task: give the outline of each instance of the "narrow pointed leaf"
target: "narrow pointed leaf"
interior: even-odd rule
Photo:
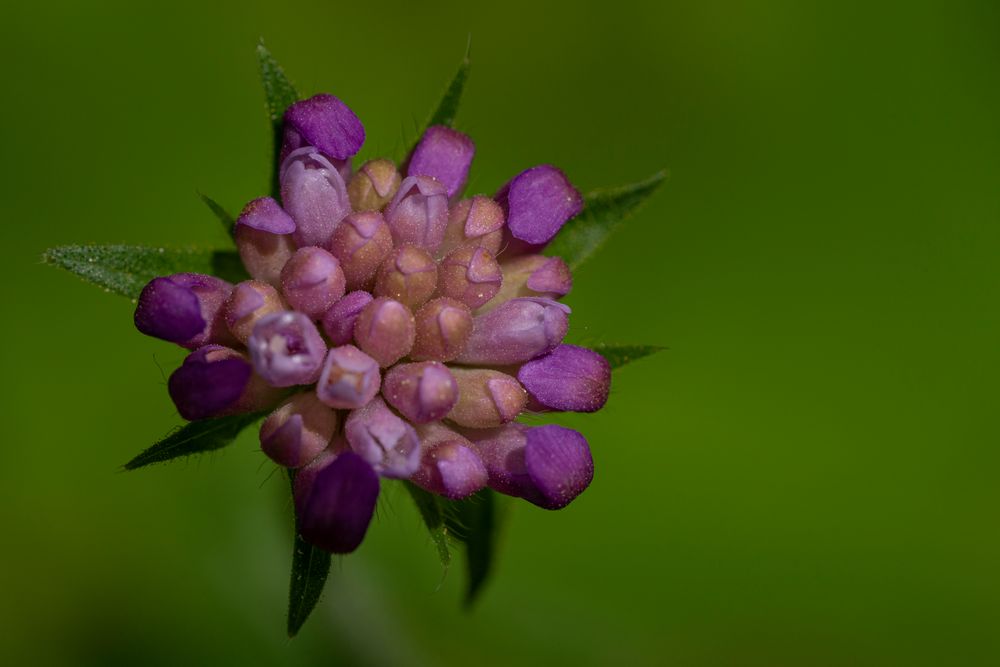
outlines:
[[[211,274],[236,282],[247,278],[236,251],[222,251],[202,249],[152,247],[132,245],[68,245],[47,249],[42,258],[44,262],[64,269],[110,292],[135,299],[146,284],[155,277],[184,272]]]
[[[463,59],[455,75],[445,92],[438,106],[428,121],[427,126],[438,125],[453,127],[470,69],[470,56],[471,40],[470,40]]]
[[[545,255],[561,257],[574,270],[596,252],[607,238],[659,188],[666,178],[666,172],[661,171],[645,180],[634,184],[594,191],[585,196],[585,208],[579,215],[566,223],[556,237],[545,249]]]
[[[496,493],[487,488],[464,500],[450,502],[448,506],[447,524],[453,534],[465,547],[467,570],[467,586],[464,604],[468,609],[473,605],[492,571],[498,540],[498,532],[503,516],[500,499]]]
[[[298,534],[297,525],[293,548],[287,621],[287,633],[290,638],[297,634],[314,609],[323,591],[331,565],[331,554],[308,543]],[[289,477],[294,493],[294,470],[289,470]]]
[[[451,561],[451,556],[448,541],[449,532],[445,517],[445,508],[441,498],[424,490],[408,481],[404,481],[404,485],[415,503],[427,528],[431,538],[435,545],[443,567],[447,570]]]
[[[242,430],[263,417],[263,413],[249,413],[218,418],[201,420],[189,423],[147,449],[124,465],[125,470],[133,470],[153,464],[219,449],[228,445],[237,437]]]
[[[200,198],[218,219],[226,233],[231,237],[234,235],[234,225],[235,221],[234,217],[227,212],[224,207],[213,199],[201,193],[198,193]]]
[[[653,345],[621,345],[599,344],[590,348],[599,353],[606,358],[612,369],[616,369],[637,360],[667,349],[666,347]]]
[[[280,194],[280,185],[278,177],[278,159],[283,139],[283,119],[286,109],[295,102],[299,100],[299,95],[282,68],[262,43],[257,45],[257,55],[262,84],[264,89],[268,116],[272,125],[273,147],[271,164],[273,172],[272,181],[272,196],[278,198]]]

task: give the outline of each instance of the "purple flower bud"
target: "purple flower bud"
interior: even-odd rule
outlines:
[[[213,276],[190,273],[180,273],[165,277],[155,278],[144,287],[139,297],[134,316],[135,327],[142,333],[193,349],[209,343],[235,343],[225,323],[222,306],[233,290],[233,285]]]
[[[333,553],[349,553],[355,550],[363,540],[374,511],[379,490],[378,476],[370,465],[350,450],[337,453],[323,453],[296,476],[294,491],[299,533],[305,540],[318,547]]]
[[[465,498],[483,488],[487,483],[488,475],[483,463],[475,452],[471,443],[465,438],[438,422],[433,422],[417,428],[421,441],[422,454],[420,468],[411,476],[411,481],[428,491],[453,499]]]
[[[427,301],[435,291],[438,279],[438,267],[431,255],[424,249],[413,245],[403,245],[392,252],[378,270],[374,295],[392,298],[414,310]]]
[[[415,320],[408,308],[400,302],[384,297],[375,299],[362,310],[355,323],[354,334],[355,341],[360,348],[372,357],[384,368],[391,365],[408,354],[413,345],[415,337]]]
[[[344,345],[329,350],[316,389],[316,393],[322,402],[332,407],[340,409],[354,409],[362,407],[374,398],[380,388],[380,372],[376,361],[353,345]]]
[[[255,280],[238,283],[224,305],[223,310],[225,321],[230,331],[236,339],[245,344],[258,320],[266,315],[287,309],[277,290],[267,283]]]
[[[568,307],[552,300],[540,298],[515,298],[488,312],[474,318],[473,331],[463,352],[455,361],[465,364],[506,365],[521,363],[549,352],[563,340],[568,328]]]
[[[448,196],[452,197],[461,192],[465,185],[475,150],[474,144],[469,137],[462,133],[444,126],[432,126],[427,129],[410,157],[407,172],[407,176],[425,176],[433,178],[443,184],[447,189]]]
[[[420,443],[414,428],[394,414],[380,397],[376,397],[364,407],[351,412],[345,424],[345,435],[353,451],[374,467],[376,471],[387,477],[398,478],[407,478],[418,469],[420,462]]]
[[[339,160],[345,160],[356,154],[364,143],[365,133],[362,123],[349,107],[336,97],[328,94],[320,94],[293,104],[286,110],[284,117],[286,131],[291,131],[298,134],[301,145],[311,145],[329,157]],[[295,142],[294,137],[288,140]]]
[[[323,316],[322,327],[332,345],[336,346],[348,344],[353,341],[355,322],[360,313],[374,298],[366,291],[355,291],[347,294],[331,307]]]
[[[560,257],[546,257],[535,254],[517,256],[500,264],[503,275],[503,283],[497,295],[484,307],[484,311],[492,309],[513,298],[522,297],[542,297],[556,299],[569,293],[572,285],[572,280],[569,268]]]
[[[488,484],[490,488],[507,495],[540,501],[541,497],[529,475],[524,460],[524,452],[527,441],[526,432],[531,427],[514,422],[497,428],[487,429],[466,429],[462,431],[472,442],[474,449],[480,457],[488,473]]]
[[[472,309],[482,306],[492,299],[500,290],[503,278],[500,266],[489,251],[481,247],[463,246],[450,253],[442,262],[440,268],[439,291],[442,295],[461,301]]]
[[[504,213],[499,204],[486,196],[478,195],[470,199],[464,199],[451,208],[443,242],[438,250],[438,256],[444,256],[460,246],[469,245],[486,248],[495,256],[500,250],[503,240]]]
[[[392,251],[393,245],[390,231],[381,214],[377,210],[348,214],[335,231],[330,242],[330,251],[339,260],[346,279],[347,289],[362,289],[367,287],[379,267]]]
[[[347,189],[352,208],[356,211],[380,210],[388,204],[399,188],[401,182],[401,178],[396,166],[392,161],[385,159],[377,159],[366,162],[353,176],[347,184]]]
[[[274,286],[278,286],[281,269],[294,252],[295,246],[291,235],[296,229],[293,219],[270,197],[263,197],[252,201],[246,205],[236,221],[235,230],[235,240],[242,262],[251,276]]]
[[[413,244],[434,252],[440,246],[448,220],[448,194],[445,186],[430,178],[421,176],[409,176],[403,180],[393,200],[386,210],[386,220],[390,228],[395,245]]]
[[[411,422],[416,424],[432,422],[444,418],[455,405],[458,400],[459,389],[455,379],[447,367],[436,361],[400,364],[393,367],[386,373],[382,389],[385,400]]]
[[[416,335],[414,346],[410,353],[411,358],[418,360],[450,361],[457,357],[465,347],[473,326],[473,319],[470,309],[464,303],[445,297],[439,297],[425,304],[415,315]]]
[[[594,412],[603,407],[608,397],[611,380],[611,369],[609,363],[599,354],[586,348],[562,344],[548,354],[525,363],[518,371],[518,378],[533,400],[533,408],[567,411]]]
[[[185,419],[194,420],[252,411],[272,404],[278,399],[275,391],[253,376],[253,369],[248,361],[236,351],[219,345],[206,345],[189,354],[181,365],[169,378],[168,391],[180,414]]]
[[[260,433],[261,448],[267,456],[280,465],[291,468],[297,468],[307,464],[325,450],[336,431],[338,420],[336,412],[319,401],[313,392],[302,392],[291,397],[270,414],[261,426]]]
[[[551,240],[566,221],[580,213],[583,207],[583,199],[580,194],[569,182],[561,170],[550,165],[540,165],[522,172],[509,181],[497,194],[495,198],[505,211],[508,230],[512,237],[530,246],[542,246]]]
[[[470,369],[453,367],[451,371],[458,387],[459,398],[447,418],[459,425],[470,428],[488,428],[495,427],[514,420],[524,409],[527,403],[527,395],[524,389],[516,379],[500,371],[484,369]]]
[[[306,147],[291,152],[282,164],[280,175],[282,200],[285,208],[297,224],[292,237],[298,246],[326,246],[338,224],[351,211],[343,179],[334,165],[312,148]]]
[[[327,251],[317,247],[305,247],[297,250],[282,270],[281,275],[282,290],[286,300],[294,309],[304,313],[316,321],[345,294],[345,277],[337,259]]]
[[[314,383],[319,376],[327,346],[312,321],[304,314],[292,311],[285,311],[265,316],[259,320],[247,342],[247,346],[257,373],[273,386],[282,387]]]

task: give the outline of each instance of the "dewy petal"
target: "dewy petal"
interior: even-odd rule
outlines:
[[[383,384],[382,393],[386,401],[413,423],[425,423],[442,419],[448,414],[458,399],[459,388],[452,373],[442,364],[435,361],[395,365],[386,373]]]
[[[326,352],[326,345],[312,321],[304,314],[292,311],[284,311],[266,316],[257,322],[247,344],[256,372],[274,387],[284,387],[315,382],[319,375]]]
[[[344,181],[334,165],[322,155],[309,146],[291,152],[282,164],[280,175],[282,203],[297,225],[292,237],[298,246],[327,246],[338,224],[351,211]]]
[[[562,341],[567,331],[569,307],[545,298],[516,298],[505,303],[493,310],[474,318],[473,331],[463,352],[455,361],[464,364],[503,365],[518,364],[549,352]]]
[[[323,317],[322,326],[331,344],[335,346],[344,345],[352,342],[354,337],[354,330],[355,322],[365,306],[374,299],[367,291],[354,291],[347,294],[331,307]]]
[[[192,349],[211,343],[230,344],[236,342],[226,326],[222,307],[234,288],[231,284],[213,276],[190,273],[180,273],[169,276],[154,279],[144,287],[139,297],[134,317],[135,326],[140,332]]]
[[[294,220],[290,217],[272,197],[262,197],[253,200],[247,204],[236,219],[236,224],[272,234],[283,235],[290,234],[295,231],[296,227]]]
[[[286,126],[296,130],[306,144],[312,145],[328,156],[340,160],[345,160],[356,154],[364,143],[365,133],[362,123],[350,108],[339,99],[330,94],[320,94],[295,103],[286,110],[284,118]]]
[[[335,432],[338,424],[337,413],[329,407],[319,401],[314,392],[302,392],[291,397],[275,410],[263,423],[260,430],[261,448],[267,456],[280,465],[292,468],[297,468],[308,463],[317,457],[327,447]]]
[[[380,387],[380,374],[378,362],[351,344],[329,349],[316,389],[316,392],[320,400],[332,407],[340,409],[354,409],[362,407],[374,398]]]
[[[349,450],[330,456],[322,455],[297,477],[295,487],[296,505],[298,509],[298,531],[304,539],[314,545],[332,553],[349,553],[355,550],[363,540],[374,512],[379,489],[378,476],[371,466],[355,453]]]
[[[411,155],[407,171],[407,176],[425,176],[433,178],[445,186],[449,197],[453,197],[464,188],[475,151],[474,143],[467,135],[444,126],[432,126],[427,129]]]
[[[483,488],[488,480],[488,474],[484,465],[467,439],[437,421],[417,427],[423,451],[420,468],[411,476],[411,481],[428,491],[453,499],[465,498]]]
[[[556,425],[547,425],[528,429],[526,433],[527,440],[524,455],[526,469],[542,498],[537,504],[547,509],[558,509],[564,507],[585,490],[593,479],[594,467],[588,444],[584,437],[576,431]]]
[[[431,178],[422,176],[408,176],[401,184],[398,191],[386,210],[385,218],[390,228],[395,246],[413,244],[424,248],[433,254],[441,245],[448,222],[448,194],[445,186]]]
[[[546,355],[527,362],[518,371],[518,379],[531,396],[541,407],[553,410],[587,412],[594,412],[603,407],[608,397],[611,380],[611,369],[609,363],[598,353],[578,346],[562,344]]]
[[[351,412],[345,424],[345,435],[353,451],[363,458],[384,476],[394,478],[407,478],[418,469],[420,462],[420,445],[418,437],[414,429],[390,410],[382,398],[376,397],[364,407]]]
[[[181,416],[188,420],[196,420],[226,414],[237,410],[241,398],[249,386],[253,370],[251,365],[235,351],[221,346],[209,345],[200,348],[187,356],[182,364],[169,378],[168,391]]]
[[[543,245],[553,238],[565,222],[582,211],[583,199],[579,192],[572,186],[562,171],[552,165],[539,165],[517,175],[498,192],[495,198],[505,210],[508,230],[514,238],[528,245],[537,246]]]

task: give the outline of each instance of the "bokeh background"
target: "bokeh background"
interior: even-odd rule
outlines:
[[[32,665],[996,665],[1000,659],[998,378],[1000,197],[1000,11],[996,2],[798,2],[793,1],[420,3],[416,2],[7,2],[0,12],[2,187],[2,444],[0,448],[0,635],[5,664]],[[119,465],[179,422],[165,392],[165,379],[182,352],[133,331],[131,304],[39,262],[46,246],[77,241],[220,245],[227,239],[195,194],[202,190],[233,210],[267,190],[269,139],[252,49],[262,36],[304,94],[330,90],[351,104],[369,130],[365,155],[401,153],[453,74],[471,32],[474,67],[458,124],[478,142],[471,190],[489,192],[518,170],[542,162],[558,163],[583,190],[638,180],[666,166],[670,182],[575,278],[573,329],[577,342],[662,343],[670,350],[618,372],[607,410],[563,420],[587,433],[596,458],[597,479],[579,501],[555,514],[517,503],[504,533],[499,569],[473,614],[459,610],[463,572],[456,566],[443,578],[432,547],[404,493],[391,489],[360,552],[335,562],[326,595],[297,640],[283,635],[292,527],[285,483],[257,450],[252,432],[222,452],[124,475]]]

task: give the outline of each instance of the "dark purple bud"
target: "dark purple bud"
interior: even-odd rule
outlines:
[[[415,430],[391,411],[381,397],[376,397],[362,408],[351,412],[345,424],[345,435],[353,451],[374,467],[376,471],[387,477],[398,478],[407,478],[418,469],[420,462],[420,444]]]
[[[443,184],[447,189],[448,196],[452,197],[461,192],[465,185],[475,150],[474,144],[470,138],[462,133],[444,126],[431,126],[426,131],[410,157],[407,172],[407,176],[425,176],[433,178]]]
[[[400,302],[384,297],[375,299],[362,310],[355,323],[354,332],[355,341],[360,348],[372,357],[384,368],[391,365],[408,354],[412,348],[415,337],[415,321],[411,312]]]
[[[329,94],[320,94],[295,103],[286,110],[284,117],[286,131],[291,130],[298,134],[301,145],[311,145],[329,157],[339,160],[345,160],[356,154],[364,143],[365,133],[363,125],[351,109],[339,99]]]
[[[352,177],[346,186],[352,207],[356,211],[364,211],[381,210],[389,203],[399,188],[401,182],[401,178],[396,166],[392,161],[385,159],[377,159],[366,162]]]
[[[282,270],[281,275],[282,293],[293,309],[303,312],[316,321],[345,294],[345,277],[337,259],[327,251],[317,247],[305,247],[297,250]]]
[[[330,243],[330,251],[339,260],[346,279],[347,289],[363,289],[369,285],[376,272],[392,251],[393,245],[390,231],[381,214],[375,210],[349,214],[336,229]]]
[[[583,199],[579,192],[572,186],[561,170],[550,165],[540,165],[522,172],[509,181],[497,194],[495,198],[505,211],[508,230],[512,237],[530,246],[540,246],[549,242],[569,219],[580,213],[583,207]]]
[[[378,476],[371,466],[355,453],[349,450],[338,453],[322,454],[296,476],[294,492],[298,518],[298,530],[303,539],[320,548],[333,553],[349,553],[355,550],[363,540],[374,511],[379,490]]]
[[[422,248],[412,245],[404,245],[395,249],[379,268],[375,286],[375,295],[392,298],[402,303],[411,309],[416,309],[432,296],[437,286],[438,274],[437,264],[428,252]]]
[[[548,354],[525,363],[518,371],[518,379],[529,393],[535,408],[564,411],[593,412],[603,407],[608,397],[611,380],[611,369],[609,363],[599,354],[586,348],[562,344]]]
[[[470,369],[454,367],[451,371],[458,387],[459,398],[447,418],[459,425],[469,428],[491,428],[513,421],[524,409],[527,403],[527,395],[524,389],[515,378],[496,370],[480,369]]]
[[[522,297],[542,297],[556,299],[569,293],[572,285],[572,280],[569,268],[561,258],[531,254],[518,256],[501,264],[503,283],[499,292],[493,300],[485,306],[484,310],[492,309],[513,298]]]
[[[410,353],[411,359],[422,360],[451,361],[463,351],[472,329],[473,319],[470,309],[464,303],[445,297],[439,297],[425,304],[415,315],[416,335],[414,346]]]
[[[206,345],[188,355],[181,366],[169,377],[168,391],[180,414],[185,419],[194,420],[252,411],[273,404],[277,399],[277,394],[253,375],[253,368],[243,356],[234,350],[218,345]]]
[[[443,242],[438,250],[438,257],[443,256],[464,245],[483,247],[496,256],[502,246],[503,238],[504,212],[494,200],[482,195],[478,195],[470,199],[464,199],[451,208]]]
[[[409,176],[403,180],[398,191],[386,210],[386,220],[391,230],[394,243],[398,246],[409,244],[420,246],[434,253],[441,244],[448,221],[448,193],[444,186],[431,178],[420,176]]]
[[[337,413],[329,407],[319,401],[314,392],[302,392],[291,397],[270,414],[261,426],[260,433],[261,448],[267,456],[280,465],[291,468],[297,468],[309,463],[326,449],[336,431],[338,422]]]
[[[286,306],[277,291],[272,286],[265,282],[254,280],[238,283],[224,305],[223,311],[226,324],[230,331],[237,340],[244,344],[252,333],[257,321],[266,315],[285,310]]]
[[[488,312],[474,318],[473,331],[463,352],[456,361],[465,364],[504,365],[518,364],[549,352],[562,341],[567,331],[569,308],[563,304],[547,299],[537,298],[515,298]]]
[[[488,302],[500,291],[503,278],[500,266],[490,252],[484,248],[473,246],[463,246],[450,253],[442,262],[440,268],[439,293],[462,302],[472,309],[478,308]]]
[[[453,499],[465,498],[483,488],[489,479],[484,465],[467,439],[437,421],[418,427],[417,432],[420,437],[422,453],[420,468],[411,476],[411,481],[428,491]]]
[[[348,344],[353,341],[355,322],[360,313],[374,298],[366,291],[355,291],[347,294],[331,307],[325,314],[322,321],[322,327],[332,345],[336,346]]]
[[[459,389],[455,379],[447,367],[436,361],[400,364],[388,370],[383,383],[382,394],[387,402],[411,422],[416,424],[432,422],[444,418],[455,405],[459,396]]]
[[[209,343],[235,343],[234,339],[226,326],[223,314],[223,305],[234,288],[231,284],[213,276],[190,273],[180,273],[165,277],[155,278],[144,287],[139,297],[134,316],[134,322],[137,329],[144,334],[178,344],[189,349],[193,349]]]
[[[285,311],[265,316],[259,320],[247,342],[247,346],[257,373],[273,386],[283,387],[314,383],[319,376],[326,351],[326,346],[314,323],[304,314],[292,311]]]
[[[294,252],[295,246],[291,236],[296,227],[292,218],[270,196],[250,201],[236,220],[235,233],[235,240],[242,262],[252,277],[278,287],[281,269]]]
[[[353,345],[344,345],[329,350],[316,389],[316,393],[322,402],[332,407],[340,409],[354,409],[362,407],[374,398],[380,388],[380,370],[376,361]]]
[[[351,211],[343,178],[332,163],[313,149],[306,147],[291,152],[282,164],[280,177],[282,200],[285,208],[296,223],[296,229],[292,238],[299,247],[312,246],[326,246],[338,224]]]

